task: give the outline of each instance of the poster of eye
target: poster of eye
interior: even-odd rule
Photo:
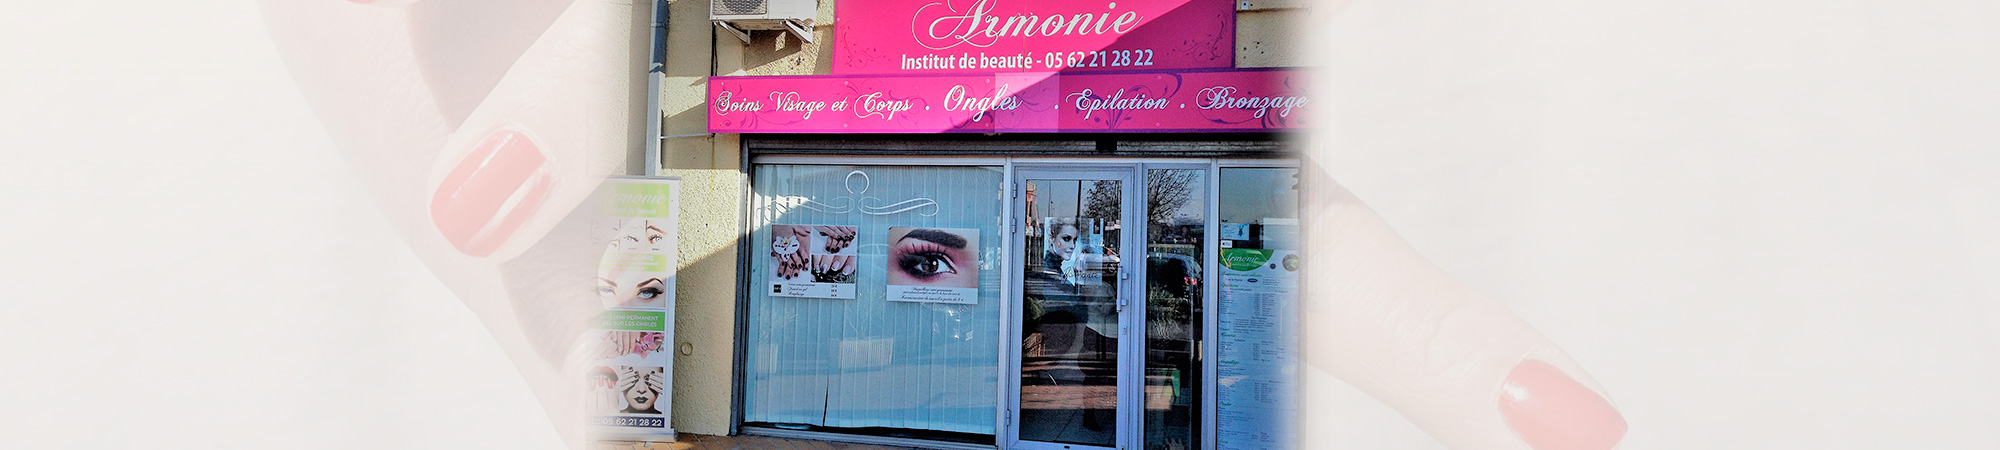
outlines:
[[[769,290],[771,296],[835,299],[854,299],[856,295],[855,282],[857,266],[856,227],[828,225],[772,225],[769,276]]]
[[[594,239],[603,243],[594,288],[604,308],[663,310],[672,308],[675,292],[678,209],[677,180],[660,178],[620,178],[608,179],[600,191],[599,228]]]
[[[890,227],[888,235],[888,256],[887,299],[893,301],[935,303],[975,304],[979,296],[978,229],[964,228]]]

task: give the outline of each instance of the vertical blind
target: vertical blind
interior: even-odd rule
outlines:
[[[845,427],[881,427],[994,435],[998,391],[998,363],[1002,243],[1003,173],[999,167],[961,167],[758,165],[754,179],[754,225],[750,268],[751,286],[748,309],[745,416],[747,422]],[[889,227],[977,228],[979,293],[976,304],[913,303],[887,300]],[[854,300],[772,296],[769,287],[772,224],[858,226]]]

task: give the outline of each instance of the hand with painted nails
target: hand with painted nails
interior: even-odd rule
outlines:
[[[816,282],[847,282],[856,270],[855,256],[849,255],[813,255],[810,270]]]
[[[668,392],[665,382],[665,375],[660,372],[653,372],[646,375],[646,382],[653,390],[653,392],[659,392],[661,393]]]
[[[640,146],[629,129],[631,86],[641,77],[646,41],[634,39],[634,16],[648,9],[643,3],[596,1],[356,0],[265,0],[261,6],[269,29],[300,89],[366,189],[416,254],[466,305],[503,346],[550,416],[580,418],[553,421],[558,432],[573,446],[582,445],[580,411],[587,402],[574,384],[596,341],[586,338],[591,317],[603,308],[588,289],[572,289],[593,279],[604,246],[583,245],[593,228],[578,206],[592,195],[606,175],[626,173],[624,150]]]
[[[853,244],[856,236],[856,227],[850,226],[822,226],[818,227],[818,232],[825,240],[825,249],[828,254],[838,253],[843,249]]]
[[[639,382],[639,377],[637,372],[629,366],[621,366],[618,371],[618,382],[614,389],[615,391],[622,392],[631,389],[635,383]]]
[[[584,396],[585,404],[583,409],[585,414],[604,414],[616,411],[618,407],[618,393],[614,389],[617,383],[618,376],[608,368],[600,366],[592,369],[589,376],[587,390]]]
[[[1361,201],[1327,177],[1325,170],[1309,160],[1301,169],[1303,193],[1300,210],[1306,253],[1299,308],[1303,367],[1333,375],[1388,404],[1445,445],[1454,449],[1549,450],[1609,450],[1615,448],[1628,429],[1623,417],[1584,370],[1549,339],[1501,305],[1472,291],[1424,259]],[[1340,443],[1311,441],[1309,432],[1301,448],[1338,448]],[[1302,430],[1312,428],[1316,417],[1301,417]]]

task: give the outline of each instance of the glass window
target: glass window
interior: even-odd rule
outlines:
[[[758,165],[753,183],[756,228],[752,233],[744,421],[787,427],[802,426],[923,430],[991,436],[995,434],[1000,309],[1003,171],[997,167],[958,167]]]
[[[1294,448],[1291,428],[1296,418],[1297,323],[1295,314],[1300,266],[1297,211],[1297,168],[1224,168],[1219,171],[1218,236],[1220,245],[1217,270],[1217,337],[1216,441],[1218,450]]]
[[[1145,450],[1199,448],[1197,434],[1202,403],[1199,397],[1202,365],[1197,357],[1202,329],[1204,238],[1208,190],[1203,169],[1151,169],[1146,171],[1145,190],[1146,212],[1146,343],[1143,406]]]

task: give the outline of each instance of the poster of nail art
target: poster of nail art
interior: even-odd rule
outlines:
[[[966,304],[977,303],[980,279],[978,259],[978,229],[965,228],[890,227],[888,235],[888,259],[887,296],[890,301]]]
[[[857,268],[857,228],[853,226],[829,225],[773,225],[771,229],[770,258],[768,277],[771,296],[834,299],[854,299],[856,295],[855,283]]]
[[[590,341],[578,384],[583,415],[597,437],[669,435],[673,433],[667,424],[672,375],[666,369],[672,364],[670,339],[666,332],[667,314],[657,311],[609,310],[596,319],[595,339]]]

